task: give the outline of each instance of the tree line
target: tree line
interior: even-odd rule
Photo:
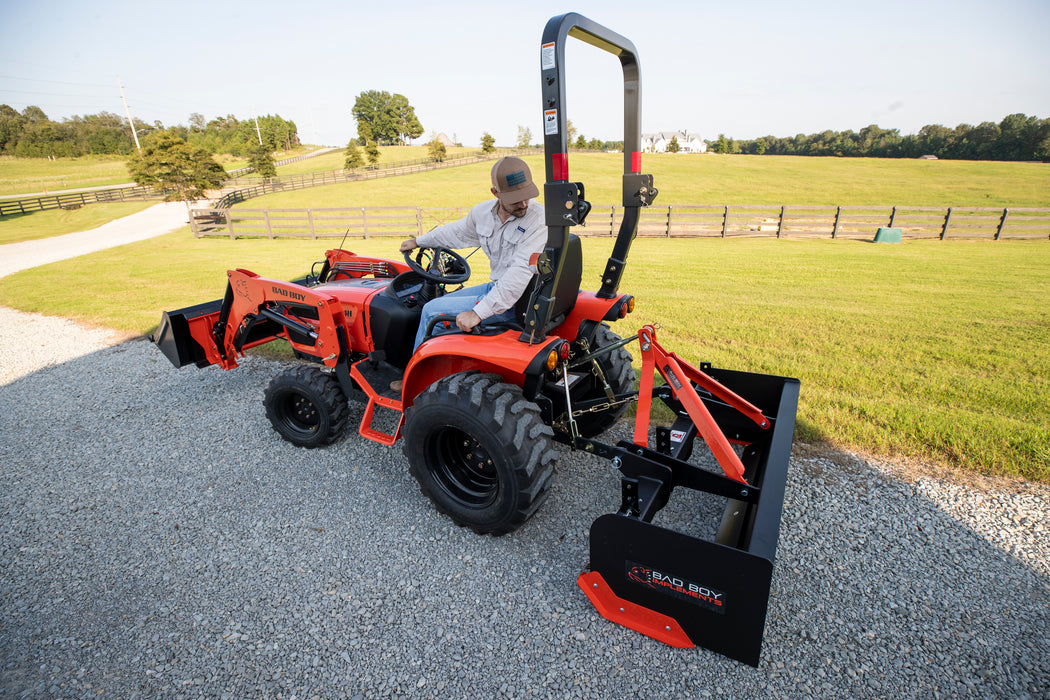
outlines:
[[[0,154],[24,157],[75,157],[85,155],[131,155],[135,150],[135,143],[127,121],[119,115],[104,111],[97,114],[52,120],[38,106],[30,106],[19,112],[5,104],[0,104]],[[189,124],[166,127],[158,120],[150,124],[138,119],[133,120],[141,143],[163,132],[174,133],[190,144],[212,153],[227,153],[237,157],[249,157],[258,149],[260,139],[270,151],[290,149],[300,144],[295,123],[274,115],[260,116],[256,119],[239,120],[233,114],[207,121],[198,112],[190,115]]]
[[[984,122],[975,126],[962,123],[952,129],[938,124],[924,126],[918,134],[903,135],[896,129],[884,129],[872,124],[856,132],[849,130],[841,132],[829,130],[818,133],[788,137],[765,136],[757,139],[738,141],[720,134],[717,140],[708,141],[709,150],[718,153],[899,158],[915,158],[928,155],[943,159],[1021,161],[1050,161],[1050,119],[1043,119],[1018,113],[1007,116],[1000,123]]]

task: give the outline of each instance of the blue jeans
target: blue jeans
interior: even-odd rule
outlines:
[[[423,308],[419,328],[416,335],[413,348],[413,354],[422,342],[430,321],[436,317],[443,314],[455,316],[462,312],[472,309],[482,298],[486,296],[493,286],[493,281],[476,286],[467,287],[434,299],[426,303]],[[482,320],[482,324],[489,322],[502,322],[515,320],[513,308]],[[435,329],[434,336],[447,331],[439,331],[440,323]]]

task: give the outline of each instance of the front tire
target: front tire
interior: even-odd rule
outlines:
[[[317,367],[302,365],[287,369],[272,380],[265,393],[264,402],[266,413],[274,429],[286,440],[300,447],[315,448],[330,444],[343,437],[348,421],[349,411],[346,398],[336,378]]]
[[[553,431],[542,422],[538,406],[524,398],[519,387],[504,383],[499,376],[472,371],[447,377],[437,382],[417,397],[406,413],[404,448],[411,472],[423,492],[439,510],[459,525],[469,527],[481,534],[501,535],[515,530],[533,515],[547,497],[554,475]]]

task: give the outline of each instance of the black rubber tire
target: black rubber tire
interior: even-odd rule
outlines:
[[[543,423],[537,406],[524,398],[519,387],[504,383],[499,376],[471,371],[444,378],[419,395],[406,413],[403,448],[410,470],[423,492],[439,510],[461,526],[469,527],[480,534],[502,535],[517,529],[535,513],[547,496],[554,477],[555,452],[553,448],[551,428]]]
[[[633,391],[637,377],[632,365],[632,357],[625,347],[620,347],[597,360],[610,386],[615,394],[621,394]],[[592,438],[601,434],[617,423],[627,409],[628,404],[623,404],[613,409],[599,413],[583,414],[576,419],[578,430],[583,437]],[[597,399],[605,397],[604,388],[594,375],[587,377],[588,386],[578,395],[574,392],[573,399],[577,401]],[[597,330],[594,341],[591,346],[593,351],[620,341],[621,337],[612,331],[604,322]]]
[[[336,378],[317,366],[301,365],[286,369],[272,380],[265,393],[264,402],[266,414],[274,429],[286,440],[300,447],[314,448],[332,444],[343,436],[348,423],[349,411],[346,398]]]

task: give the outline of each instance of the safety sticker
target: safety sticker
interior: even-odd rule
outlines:
[[[545,135],[554,135],[558,134],[558,125],[557,110],[551,109],[553,110],[545,110],[544,115],[544,129]]]
[[[556,68],[556,63],[555,42],[541,45],[541,70],[546,70]]]

